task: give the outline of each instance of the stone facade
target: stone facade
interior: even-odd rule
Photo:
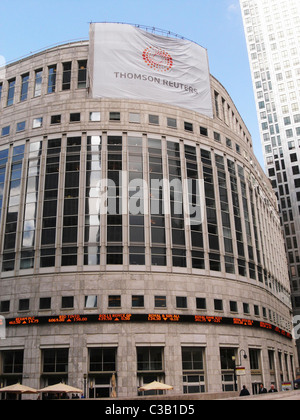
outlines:
[[[148,102],[122,100],[92,99],[88,87],[88,77],[79,74],[88,58],[89,43],[85,41],[53,48],[8,65],[3,83],[0,106],[0,128],[5,129],[0,140],[0,152],[8,150],[4,173],[0,247],[2,270],[0,277],[1,314],[7,319],[6,340],[0,340],[0,379],[4,385],[20,379],[27,385],[39,388],[60,380],[81,388],[90,397],[109,396],[112,390],[111,378],[115,372],[117,379],[117,394],[120,398],[137,396],[139,386],[151,379],[158,379],[174,385],[174,393],[233,391],[235,386],[232,355],[239,366],[243,349],[249,358],[241,360],[247,375],[237,380],[239,386],[245,384],[255,391],[259,382],[279,387],[281,382],[293,379],[295,372],[294,342],[291,338],[291,311],[289,282],[285,253],[275,198],[268,180],[253,154],[251,136],[225,88],[211,75],[211,88],[215,115],[213,119],[177,107]],[[130,235],[132,223],[128,215],[123,215],[121,225],[122,239],[109,238],[109,219],[101,215],[98,223],[101,233],[97,243],[91,241],[86,233],[92,218],[87,211],[87,183],[88,161],[93,153],[91,137],[100,139],[102,144],[99,172],[104,179],[109,170],[110,140],[116,137],[122,140],[122,162],[124,171],[130,171],[130,139],[138,137],[141,147],[144,180],[149,181],[150,141],[157,140],[161,146],[162,175],[168,176],[170,169],[170,147],[177,143],[182,173],[186,170],[185,147],[189,146],[193,151],[199,178],[203,179],[208,191],[208,183],[203,166],[207,165],[213,180],[214,202],[216,218],[215,227],[205,218],[202,228],[203,244],[193,242],[191,225],[182,229],[185,238],[184,257],[179,258],[174,250],[184,250],[174,243],[172,214],[164,215],[165,243],[153,244],[151,214],[144,218],[144,241],[132,242]],[[57,186],[54,242],[49,241],[53,219],[45,215],[46,201],[45,187],[54,156],[59,156]],[[76,192],[67,189],[67,164],[73,156],[78,156],[78,184],[73,187]],[[99,315],[132,314],[132,321],[88,322]],[[17,161],[21,166],[18,198],[12,207],[14,165]],[[56,65],[55,87],[49,94],[48,67]],[[66,215],[67,200],[75,195],[78,212]],[[7,107],[9,82],[15,78],[14,103]],[[122,263],[109,263],[109,253],[119,247]],[[29,201],[28,179],[35,176],[35,197]],[[43,70],[40,95],[35,96],[37,70]],[[20,100],[25,73],[29,75],[26,100]],[[234,318],[254,322],[253,327],[233,325]],[[150,313],[160,315],[160,322],[143,322]],[[35,211],[31,219],[26,219],[26,206],[33,203]],[[59,139],[58,155],[49,147],[51,140]],[[224,182],[222,192],[227,191],[226,206],[220,198],[222,173]],[[73,138],[80,139],[80,154],[68,140]],[[10,220],[13,207],[18,215],[15,226]],[[135,256],[143,248],[142,264],[136,263]],[[73,321],[76,314],[87,317],[87,322]],[[230,220],[231,232],[225,229],[225,215]],[[166,251],[162,258],[155,259],[157,249]],[[32,241],[29,246],[23,233],[29,231]],[[76,232],[76,241],[66,239],[67,234]],[[17,146],[22,146],[22,158],[17,158]],[[68,231],[72,218],[77,217],[77,223]],[[168,314],[178,321],[162,321]],[[176,121],[176,127],[169,127],[168,118]],[[24,229],[27,221],[34,225],[34,229]],[[204,316],[202,324],[195,322],[196,316]],[[235,230],[240,222],[242,227],[238,238]],[[217,237],[219,249],[213,248],[212,243]],[[245,247],[242,259],[238,242]],[[64,63],[71,63],[69,77]],[[114,112],[119,114],[117,120],[110,118]],[[158,117],[155,123],[151,122],[150,115]],[[29,324],[33,317],[40,325]],[[90,113],[97,113],[96,122]],[[139,118],[133,123],[132,114]],[[94,298],[91,306],[88,298]],[[219,318],[220,325],[213,324]]]

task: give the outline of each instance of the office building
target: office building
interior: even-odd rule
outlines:
[[[254,0],[244,1],[240,0],[241,6],[252,76],[266,170],[276,194],[278,201],[289,266],[289,274],[291,283],[293,310],[295,315],[300,315],[300,261],[299,257],[300,235],[300,149],[300,1],[294,0]]]
[[[1,86],[0,119],[0,189],[1,233],[0,314],[6,322],[6,340],[0,340],[0,382],[5,386],[18,381],[38,389],[62,381],[82,389],[87,397],[110,397],[114,390],[119,397],[137,397],[139,387],[156,379],[174,386],[174,394],[234,391],[236,384],[234,366],[243,365],[246,376],[236,382],[238,387],[245,384],[256,393],[260,382],[280,388],[281,382],[294,379],[296,362],[291,322],[290,287],[276,197],[267,178],[254,155],[251,136],[226,89],[209,73],[206,50],[194,43],[165,34],[155,34],[134,26],[117,24],[92,24],[90,40],[56,46],[8,65]]]

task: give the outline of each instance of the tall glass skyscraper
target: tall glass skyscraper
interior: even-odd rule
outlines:
[[[293,306],[295,315],[300,315],[300,259],[299,255],[300,239],[300,149],[300,0],[240,0],[253,82],[266,168],[269,177],[278,199],[289,264],[289,271],[293,296]]]

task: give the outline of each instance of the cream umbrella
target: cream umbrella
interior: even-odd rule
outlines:
[[[151,383],[139,388],[139,391],[144,391],[161,390],[173,390],[173,387],[169,385],[164,384],[156,381],[155,381]]]
[[[39,390],[38,392],[43,393],[78,393],[83,394],[83,390],[67,385],[63,383],[59,383],[59,384],[52,385]]]
[[[11,385],[0,389],[0,392],[4,393],[5,392],[9,393],[22,394],[37,394],[38,392],[38,390],[34,389],[24,385],[17,383],[18,384]]]
[[[112,386],[111,398],[115,398],[117,397],[116,388],[116,375],[114,374],[113,373],[112,378],[111,382]]]

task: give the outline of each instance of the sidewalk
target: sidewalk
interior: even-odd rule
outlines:
[[[276,393],[259,395],[244,397],[239,397],[229,398],[229,400],[238,400],[242,401],[257,400],[267,401],[274,400],[280,401],[296,400],[300,400],[300,390],[296,390],[298,391],[293,391]]]

